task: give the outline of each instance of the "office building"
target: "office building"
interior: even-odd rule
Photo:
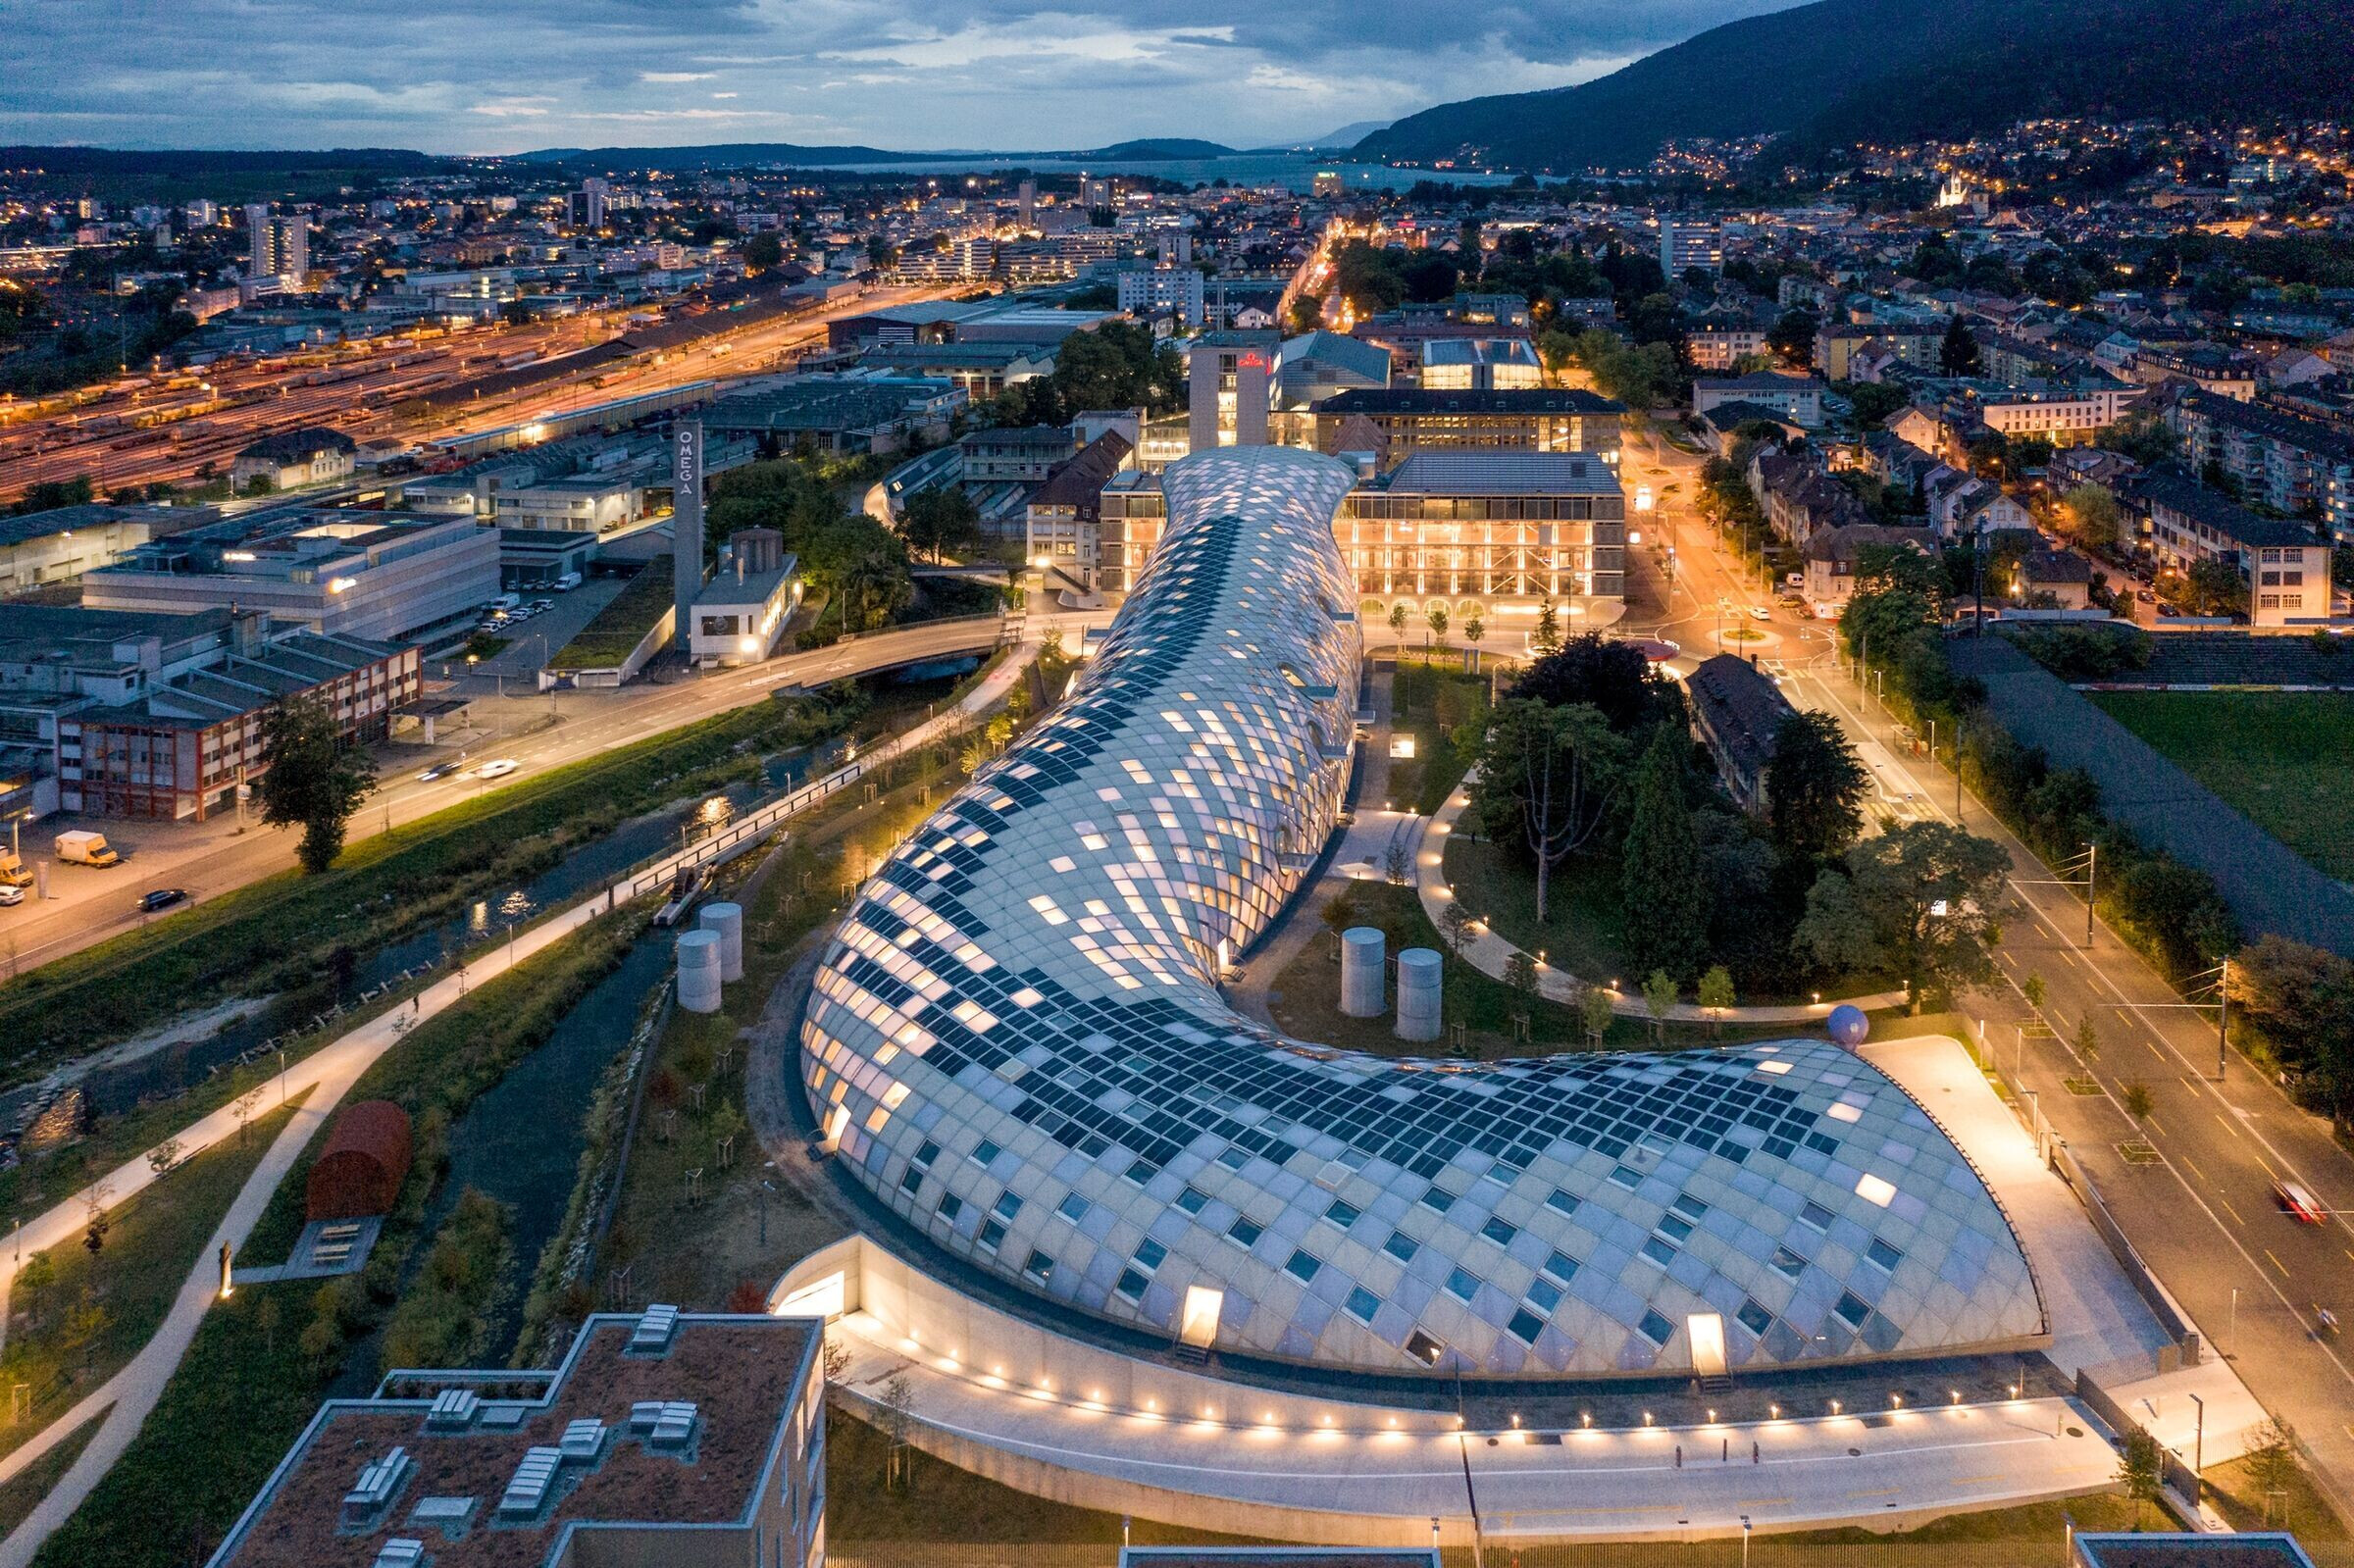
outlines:
[[[216,519],[218,513],[203,508],[84,503],[0,520],[0,596],[16,594],[46,584],[70,582],[96,568],[113,563],[129,550],[155,537]]]
[[[1703,415],[1727,404],[1743,404],[1761,408],[1810,430],[1822,424],[1822,397],[1828,386],[1815,377],[1770,371],[1760,371],[1733,378],[1694,379],[1691,405],[1695,415]]]
[[[273,216],[267,203],[245,206],[248,242],[247,278],[254,279],[279,278],[288,291],[299,291],[308,269],[308,222],[303,215]]]
[[[579,231],[593,232],[604,228],[610,205],[610,184],[604,178],[591,177],[584,179],[582,188],[567,195],[567,216],[569,227]]]
[[[1412,455],[1386,476],[1361,483],[1346,496],[1335,523],[1336,534],[1360,599],[1386,610],[1403,603],[1416,621],[1434,606],[1445,606],[1458,624],[1479,611],[1496,631],[1499,646],[1517,652],[1518,632],[1532,629],[1540,601],[1555,600],[1568,617],[1614,615],[1623,597],[1625,507],[1616,473],[1593,453],[1504,453],[1438,450]]]
[[[0,604],[0,777],[26,773],[50,783],[45,802],[26,802],[36,814],[60,809],[97,816],[201,820],[233,807],[235,786],[261,776],[263,721],[272,705],[299,695],[323,702],[346,739],[369,743],[385,738],[394,713],[419,695],[419,655],[415,646],[290,629],[252,608],[215,608],[186,613],[124,612],[61,606]]]
[[[801,595],[796,556],[783,550],[782,535],[775,530],[756,528],[740,531],[729,539],[716,573],[694,593],[688,623],[690,659],[695,667],[731,667],[767,658],[774,650]]]
[[[230,606],[262,612],[323,633],[391,641],[459,620],[499,593],[499,549],[496,530],[480,528],[470,516],[329,512],[279,513],[257,521],[230,520],[150,541],[83,578],[82,602],[91,608],[184,613]]]
[[[1712,273],[1720,272],[1723,260],[1721,227],[1714,223],[1688,221],[1663,216],[1659,222],[1659,260],[1665,278],[1672,282],[1689,270],[1696,268]]]
[[[1396,387],[1347,391],[1314,405],[1315,446],[1323,452],[1369,451],[1386,467],[1421,451],[1461,448],[1549,452],[1596,452],[1615,464],[1623,405],[1583,389],[1550,388],[1462,391]]]
[[[1347,465],[1291,448],[1247,448],[1190,456],[1163,475],[1167,536],[1066,699],[947,801],[854,895],[822,955],[800,1033],[800,1079],[825,1150],[893,1216],[896,1240],[940,1274],[975,1270],[1037,1324],[1103,1322],[1158,1345],[1450,1387],[1453,1378],[1690,1379],[2035,1346],[2050,1326],[2023,1247],[1985,1183],[1918,1103],[1870,1063],[1829,1041],[1797,1039],[1662,1054],[1574,1052],[1496,1063],[1397,1060],[1295,1040],[1233,1010],[1218,988],[1222,975],[1316,869],[1352,774],[1361,655],[1354,585],[1332,527],[1355,479]]]
[[[687,1564],[749,1568],[824,1568],[827,1485],[822,1324],[812,1319],[690,1313],[658,1304],[638,1315],[590,1315],[556,1369],[402,1370],[368,1397],[326,1400],[209,1560],[209,1568],[315,1568],[331,1563],[388,1568],[590,1568]]]
[[[1187,432],[1190,452],[1203,452],[1220,445],[1265,445],[1269,438],[1269,417],[1279,385],[1283,339],[1273,330],[1212,331],[1199,336],[1187,347],[1188,400]]]
[[[1552,597],[1570,620],[1615,618],[1623,596],[1624,498],[1612,470],[1592,454],[1501,453],[1440,450],[1409,458],[1390,474],[1361,477],[1343,501],[1332,526],[1359,602],[1387,609],[1403,602],[1415,617],[1443,604],[1458,621],[1478,609],[1497,630],[1500,647],[1532,626],[1540,601]],[[1165,529],[1166,502],[1156,474],[1116,474],[1100,494],[1095,544],[1098,588],[1109,595],[1125,595],[1141,581]]]

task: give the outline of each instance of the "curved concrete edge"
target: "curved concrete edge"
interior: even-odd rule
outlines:
[[[1897,990],[1827,999],[1810,1004],[1741,1005],[1713,1009],[1679,1001],[1665,1015],[1671,1021],[1697,1023],[1820,1024],[1835,1007],[1845,1004],[1875,1011],[1909,1004],[1909,992]],[[1423,825],[1413,855],[1418,897],[1425,914],[1442,932],[1441,916],[1455,894],[1443,867],[1446,840],[1469,804],[1474,768]],[[1524,951],[1482,923],[1467,928],[1459,956],[1481,972],[1502,981],[1511,956]],[[1548,1000],[1573,1006],[1588,984],[1538,959],[1537,964],[1538,995]],[[1649,1020],[1650,1009],[1638,991],[1602,987],[1611,995],[1613,1014]]]
[[[1885,1533],[1949,1515],[2113,1490],[2116,1456],[2101,1428],[2073,1399],[2058,1398],[1668,1428],[1568,1431],[1463,1431],[1455,1415],[1256,1388],[1082,1343],[971,1299],[857,1235],[824,1247],[790,1270],[771,1291],[772,1313],[825,1319],[839,1371],[829,1390],[839,1407],[949,1463],[1041,1498],[1181,1525],[1330,1545],[1427,1544],[1435,1522],[1441,1545],[1486,1542],[1663,1542],[1736,1538],[1749,1523],[1764,1534],[1849,1525]]]

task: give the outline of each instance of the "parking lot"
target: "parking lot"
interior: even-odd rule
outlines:
[[[516,619],[490,630],[490,634],[506,639],[510,645],[492,657],[479,661],[472,671],[477,675],[528,681],[600,610],[616,596],[629,580],[623,577],[592,577],[569,593],[543,589],[522,591],[525,610],[537,600],[551,601],[549,609]],[[461,661],[452,660],[446,673],[456,677],[467,673]]]

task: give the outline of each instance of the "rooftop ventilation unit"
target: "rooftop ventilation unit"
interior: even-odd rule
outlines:
[[[438,1430],[461,1428],[473,1423],[481,1404],[480,1396],[471,1389],[449,1389],[440,1391],[434,1399],[428,1414],[428,1428]]]
[[[500,1516],[512,1518],[536,1515],[543,1507],[563,1457],[560,1449],[551,1446],[536,1445],[528,1449],[502,1494],[498,1509]]]
[[[633,1434],[640,1436],[650,1447],[683,1447],[691,1438],[697,1416],[697,1405],[691,1401],[657,1401],[635,1402],[631,1408],[630,1429]]]
[[[396,1445],[382,1456],[363,1465],[352,1488],[341,1500],[346,1522],[362,1523],[380,1513],[398,1491],[412,1465],[403,1446]]]
[[[628,1351],[639,1354],[661,1354],[667,1351],[675,1335],[680,1310],[676,1305],[656,1303],[646,1308],[628,1344]]]

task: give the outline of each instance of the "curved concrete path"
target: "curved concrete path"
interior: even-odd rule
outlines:
[[[1469,804],[1474,768],[1424,826],[1414,856],[1418,897],[1432,924],[1444,932],[1441,916],[1455,893],[1442,865],[1447,838]],[[1679,1002],[1666,1014],[1670,1021],[1702,1023],[1820,1023],[1834,1007],[1846,1002],[1870,1011],[1906,1005],[1911,999],[1905,990],[1895,990],[1832,999],[1817,1003],[1778,1005],[1737,1005],[1720,1009],[1704,1009],[1695,1003]],[[1503,980],[1510,956],[1523,951],[1482,923],[1466,928],[1459,956],[1484,973]],[[1546,999],[1573,1006],[1586,985],[1568,972],[1537,961],[1538,993]],[[1604,988],[1611,995],[1615,1015],[1650,1019],[1650,1011],[1640,992]]]
[[[245,1184],[176,1296],[163,1325],[130,1362],[0,1462],[0,1483],[16,1476],[99,1411],[112,1406],[93,1438],[59,1482],[0,1546],[0,1568],[21,1568],[81,1503],[129,1444],[157,1401],[217,1296],[219,1246],[240,1246],[308,1142],[354,1083],[411,1028],[453,1004],[471,989],[541,952],[611,907],[609,886],[473,960],[466,968],[428,986],[410,1006],[382,1014],[289,1067],[283,1076],[284,1095],[311,1090]],[[35,1251],[79,1235],[92,1195],[110,1208],[158,1179],[144,1152],[25,1224],[23,1240]],[[1023,644],[957,705],[876,748],[845,773],[878,765],[924,744],[960,715],[980,713],[1000,700],[1038,652],[1035,644]],[[226,1106],[179,1131],[184,1156],[235,1134],[238,1123]],[[12,1283],[18,1266],[15,1252],[0,1261],[0,1290]],[[831,797],[831,789],[803,786],[809,802]]]

